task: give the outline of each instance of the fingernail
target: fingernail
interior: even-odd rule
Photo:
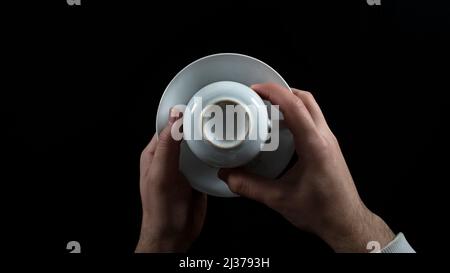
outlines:
[[[225,169],[221,169],[217,172],[219,173],[217,174],[219,178],[225,182],[227,182],[228,178],[229,170]]]
[[[169,123],[172,124],[177,120],[181,118],[183,113],[176,108],[174,107],[172,107],[169,112]]]

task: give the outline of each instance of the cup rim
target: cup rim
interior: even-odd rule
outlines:
[[[208,84],[197,91],[188,103],[183,120],[184,132],[188,128],[190,138],[184,139],[191,150],[199,159],[210,165],[217,167],[229,167],[245,165],[261,152],[261,146],[265,141],[265,134],[261,137],[258,129],[260,125],[264,126],[268,124],[269,117],[267,111],[266,105],[260,96],[249,87],[238,82],[230,81],[219,81]],[[243,140],[237,141],[235,145],[228,147],[223,146],[216,143],[205,138],[203,123],[204,112],[207,107],[221,101],[231,101],[239,105],[243,106],[249,118],[249,127],[247,132],[250,136],[254,134],[257,138],[247,141]],[[194,104],[195,98],[200,98],[202,104],[200,114],[198,117],[192,110],[199,106]],[[250,105],[254,105],[257,107],[265,107],[262,117],[258,109],[255,113],[249,109]],[[212,157],[205,156],[205,151],[213,155],[212,158],[217,158],[217,155],[224,157],[221,164],[210,158]],[[228,87],[231,92],[225,95],[220,93],[223,89]],[[201,139],[189,139],[197,133],[201,133]],[[234,149],[236,151],[232,153],[236,158],[232,159],[228,154]],[[186,119],[189,119],[190,123],[186,124]],[[268,128],[265,132],[267,135]]]

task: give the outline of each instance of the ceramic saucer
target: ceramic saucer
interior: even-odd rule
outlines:
[[[288,85],[276,71],[261,61],[246,55],[231,53],[222,53],[204,57],[193,62],[181,70],[172,80],[164,91],[158,108],[156,122],[156,129],[159,134],[168,122],[169,109],[176,105],[187,105],[193,95],[206,85],[220,81],[233,81],[249,86],[256,83],[273,82],[291,90]],[[214,196],[225,197],[233,197],[238,196],[229,190],[227,185],[217,177],[218,168],[211,167],[196,157],[190,150],[186,143],[182,140],[180,154],[180,170],[195,189]],[[280,126],[279,145],[278,149],[274,151],[262,151],[258,156],[244,167],[251,172],[266,177],[275,178],[286,168],[294,152],[294,144],[291,132],[286,128]]]

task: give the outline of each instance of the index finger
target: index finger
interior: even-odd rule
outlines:
[[[308,136],[315,132],[316,126],[310,114],[302,100],[296,96],[289,90],[275,83],[265,83],[261,84],[255,84],[250,87],[257,92],[260,96],[270,101],[274,104],[280,106],[280,109],[283,113],[285,121],[291,131],[296,139]]]

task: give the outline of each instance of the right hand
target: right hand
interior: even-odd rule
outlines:
[[[218,176],[226,182],[231,190],[238,194],[261,202],[277,211],[293,224],[300,229],[312,232],[324,240],[337,252],[365,252],[368,241],[378,241],[382,248],[395,238],[393,233],[382,219],[368,210],[360,198],[337,141],[327,124],[320,108],[311,93],[294,89],[292,93],[288,90],[278,85],[271,83],[251,85],[253,89],[262,97],[279,106],[284,115],[286,124],[293,133],[296,151],[299,156],[299,161],[282,177],[274,181],[248,173],[241,169],[221,169]]]

